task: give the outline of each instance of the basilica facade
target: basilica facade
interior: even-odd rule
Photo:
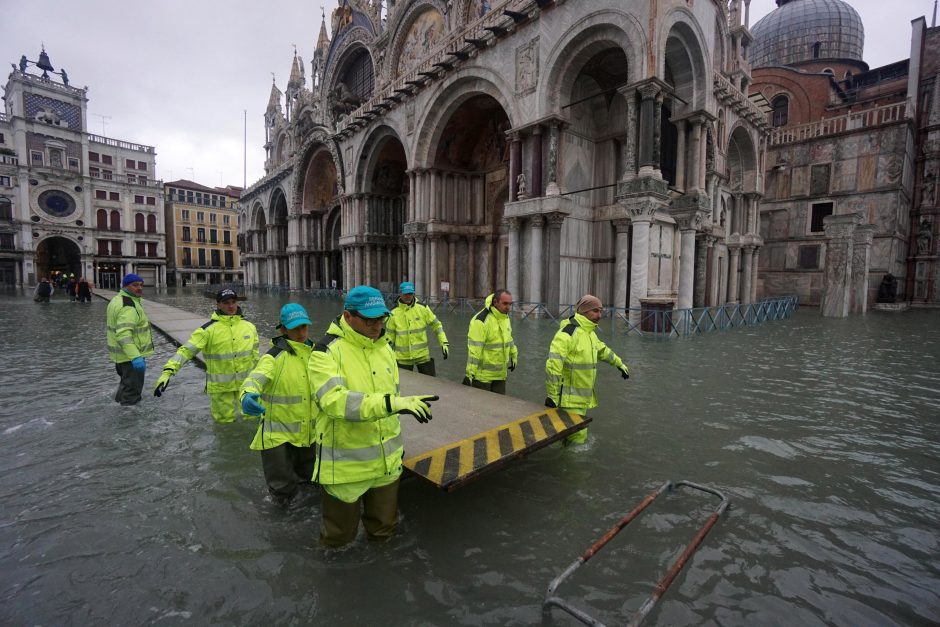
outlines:
[[[285,90],[272,85],[265,121],[266,174],[242,194],[238,228],[247,284],[300,288],[349,287],[363,282],[393,292],[401,280],[411,280],[426,299],[478,298],[506,286],[518,303],[571,304],[587,291],[598,295],[609,305],[638,311],[645,306],[688,308],[730,302],[750,303],[758,297],[757,256],[761,245],[758,206],[763,194],[763,160],[770,129],[767,102],[747,96],[751,83],[747,0],[400,0],[393,2],[341,0],[331,16],[330,38],[324,19],[310,68],[296,55]]]

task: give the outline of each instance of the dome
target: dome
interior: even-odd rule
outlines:
[[[778,8],[765,16],[750,29],[754,39],[749,50],[749,59],[753,68],[775,65],[793,65],[818,59],[834,59],[862,61],[864,41],[864,28],[858,12],[844,0],[778,0]]]

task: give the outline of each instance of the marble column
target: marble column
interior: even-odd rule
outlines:
[[[521,143],[520,133],[516,132],[511,133],[510,156],[510,202],[514,202],[518,200],[518,184],[517,179],[522,170]]]
[[[740,253],[741,251],[740,246],[729,246],[728,289],[728,294],[727,301],[730,303],[739,303],[738,284],[738,272]]]
[[[508,228],[508,251],[506,272],[507,276],[506,288],[513,296],[515,300],[522,300],[519,290],[519,256],[520,240],[519,236],[520,218],[506,218],[505,222]],[[496,269],[494,265],[490,271],[491,277],[496,276]]]
[[[615,259],[614,280],[613,299],[612,306],[616,308],[626,308],[630,305],[627,301],[628,289],[627,283],[630,269],[630,233],[631,221],[627,219],[619,219],[613,221],[616,234],[615,247]]]
[[[427,235],[429,251],[429,272],[428,276],[429,296],[432,301],[438,301],[440,297],[439,273],[438,268],[439,258],[438,254],[439,250],[440,235],[432,235]]]
[[[743,262],[740,294],[741,294],[740,304],[749,304],[751,301],[751,287],[753,264],[754,246],[748,245],[743,247],[742,263]]]
[[[545,253],[543,240],[545,220],[541,215],[536,215],[529,219],[531,230],[531,239],[532,263],[530,269],[530,278],[531,282],[528,300],[537,303],[543,303],[543,269],[545,264],[547,255]]]
[[[653,133],[654,137],[652,149],[652,154],[654,174],[656,178],[662,178],[661,167],[662,143],[662,114],[663,94],[661,91],[655,96],[654,103],[654,110]]]
[[[528,196],[532,197],[538,197],[542,196],[542,151],[542,126],[536,125],[532,131],[532,179],[529,188]]]
[[[467,264],[466,268],[467,276],[467,283],[465,289],[465,297],[470,298],[475,297],[475,280],[476,270],[479,262],[475,255],[475,246],[476,236],[470,235],[466,238],[467,244]]]
[[[645,203],[631,209],[632,219],[632,237],[630,303],[630,320],[632,324],[638,324],[641,316],[641,299],[646,298],[648,294],[648,280],[650,252],[649,243],[651,224],[655,208],[654,203]]]
[[[752,256],[753,261],[752,265],[751,286],[750,303],[757,303],[758,281],[759,255],[760,247],[755,246]]]
[[[851,307],[851,295],[853,271],[855,231],[861,219],[858,214],[831,215],[824,218],[824,229],[828,239],[826,255],[825,288],[820,308],[823,316],[830,317],[847,317]]]
[[[674,123],[677,129],[677,150],[676,173],[676,180],[675,185],[677,189],[684,192],[686,187],[686,165],[687,161],[686,156],[686,126],[687,124],[685,120],[678,120]]]
[[[425,279],[425,267],[426,263],[425,248],[425,234],[417,234],[414,239],[415,244],[414,269],[413,279],[415,283],[417,293],[422,296],[427,297],[429,293]]]
[[[630,88],[621,92],[626,101],[626,131],[623,137],[622,156],[622,169],[620,180],[624,182],[632,180],[636,177],[637,169],[637,111],[636,92],[635,88]]]
[[[693,292],[693,307],[700,308],[705,306],[707,286],[708,272],[710,267],[708,254],[710,250],[709,240],[709,236],[703,235],[697,238],[694,287]]]
[[[549,125],[548,171],[547,180],[545,191],[545,196],[555,196],[560,195],[561,191],[559,166],[560,154],[560,130],[558,122],[552,121]]]
[[[677,304],[677,309],[691,309],[693,305],[695,270],[695,243],[696,229],[687,221],[680,221],[680,261]]]
[[[639,176],[653,176],[655,171],[654,162],[653,146],[655,138],[654,129],[655,117],[655,99],[659,92],[659,86],[648,84],[639,89],[641,97],[640,110],[639,137]]]
[[[852,298],[851,313],[866,313],[868,302],[868,276],[870,267],[871,247],[876,226],[869,224],[857,226],[853,235],[853,251]]]
[[[375,247],[372,245],[366,245],[363,252],[364,256],[364,263],[363,282],[367,285],[375,287],[376,283],[373,269],[375,258]]]
[[[700,173],[704,169],[704,164],[699,158],[701,150],[702,138],[702,120],[698,118],[691,120],[691,138],[689,154],[690,158],[689,169],[690,173],[687,187],[689,191],[701,189],[699,185]]]
[[[456,249],[457,237],[456,235],[449,235],[447,239],[448,245],[448,281],[450,284],[450,292],[448,292],[449,299],[452,297],[456,297],[457,289],[457,253]]]
[[[544,278],[545,286],[543,292],[543,298],[553,315],[558,315],[561,292],[560,270],[561,256],[561,234],[566,214],[559,212],[546,213],[547,227],[547,242],[546,246],[548,261],[546,265],[547,272]]]

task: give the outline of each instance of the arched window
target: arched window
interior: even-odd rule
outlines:
[[[834,76],[834,71],[830,68],[824,68],[822,71],[823,74],[827,74],[831,76]]]
[[[816,41],[813,45],[813,59],[817,59],[820,57],[821,49],[821,42]]]
[[[157,230],[156,223],[156,216],[151,214],[147,216],[147,231],[154,234]]]
[[[772,127],[780,127],[785,126],[788,122],[788,115],[789,101],[787,97],[783,95],[779,95],[772,100]]]
[[[107,230],[108,226],[108,220],[107,211],[103,209],[99,209],[96,213],[96,225],[97,229],[103,230]]]
[[[135,232],[145,232],[145,219],[143,213],[135,213]]]
[[[120,212],[113,210],[110,213],[110,230],[115,231],[121,230],[120,219]]]

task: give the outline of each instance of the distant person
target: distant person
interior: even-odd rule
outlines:
[[[76,286],[76,294],[79,302],[91,302],[92,288],[91,284],[85,277],[81,277]]]
[[[513,296],[503,288],[486,297],[483,309],[476,314],[471,320],[468,332],[468,356],[463,384],[505,395],[508,371],[513,371],[517,362],[518,350],[514,343],[509,315],[513,302]]]
[[[34,297],[34,302],[48,303],[54,291],[52,284],[47,277],[42,277],[35,290]]]
[[[281,308],[277,328],[281,334],[272,339],[271,346],[244,380],[240,388],[241,411],[246,415],[260,417],[259,426],[249,448],[260,451],[263,471],[268,490],[277,503],[285,506],[293,499],[301,485],[310,484],[315,465],[314,434],[314,421],[317,412],[308,380],[308,362],[313,344],[308,338],[308,329],[311,322],[306,310],[298,303],[288,303]]]
[[[75,302],[77,298],[76,291],[76,287],[77,283],[74,278],[74,276],[70,276],[66,283],[66,290],[69,296],[71,302]]]
[[[201,352],[206,366],[206,391],[209,396],[212,418],[219,423],[230,423],[241,415],[239,391],[243,381],[258,361],[259,349],[259,339],[255,325],[244,319],[238,302],[245,299],[239,296],[232,287],[223,287],[216,295],[217,308],[208,322],[195,330],[186,343],[178,348],[175,355],[169,359],[155,385],[154,396],[160,397],[173,377],[183,365]]]
[[[597,406],[596,389],[596,367],[599,359],[620,370],[623,379],[629,379],[629,369],[616,354],[605,345],[596,335],[597,324],[603,313],[603,303],[595,296],[586,293],[576,304],[575,314],[563,320],[552,341],[545,367],[546,377],[546,393],[545,406],[552,408],[559,408],[584,416],[588,410]],[[585,427],[565,438],[565,444],[580,444],[586,442],[588,431]]]
[[[386,324],[386,334],[394,351],[398,367],[413,371],[416,366],[419,373],[432,376],[436,375],[434,359],[430,357],[428,334],[429,329],[436,334],[444,360],[448,358],[449,344],[441,323],[430,308],[416,299],[414,283],[402,282],[399,288],[400,294],[397,305],[391,312]]]
[[[389,313],[381,293],[373,287],[357,286],[347,292],[342,315],[332,322],[325,337],[317,341],[309,362],[309,393],[315,396],[320,412],[316,422],[317,465],[313,479],[321,485],[322,515],[320,543],[328,547],[339,547],[354,540],[361,520],[369,539],[384,540],[394,535],[398,516],[398,492],[403,456],[400,414],[409,414],[424,424],[432,418],[430,404],[437,396],[399,396],[399,374],[393,351],[384,337],[383,325]]]
[[[131,273],[122,278],[122,290],[110,300],[107,310],[107,340],[110,359],[114,362],[120,381],[114,400],[122,405],[133,405],[140,401],[146,369],[145,358],[154,352],[152,333],[148,318],[140,303],[144,285],[143,279],[139,275]]]

